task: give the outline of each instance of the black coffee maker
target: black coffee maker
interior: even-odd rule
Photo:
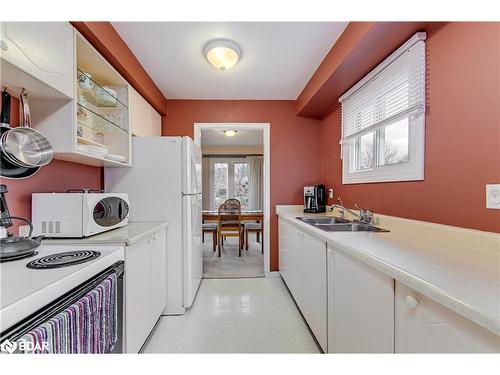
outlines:
[[[304,213],[321,213],[326,211],[326,192],[325,185],[321,184],[320,185],[308,186],[304,187]]]

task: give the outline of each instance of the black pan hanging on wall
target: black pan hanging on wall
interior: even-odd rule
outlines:
[[[30,177],[36,173],[42,167],[28,167],[16,165],[5,156],[3,152],[0,152],[0,177],[10,179],[21,179]],[[10,123],[11,94],[5,88],[2,92],[2,109],[0,115],[0,138],[5,133],[11,130]]]

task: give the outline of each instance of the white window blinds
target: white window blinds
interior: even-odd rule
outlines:
[[[418,33],[385,60],[339,99],[342,106],[342,131],[340,143],[343,143],[354,137],[373,130],[410,113],[424,110],[425,106],[425,33]]]

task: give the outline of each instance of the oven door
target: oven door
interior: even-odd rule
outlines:
[[[86,214],[86,226],[84,223],[84,236],[89,236],[126,225],[128,223],[129,213],[129,205],[128,198],[125,194],[121,195],[117,194],[87,194],[84,198],[87,202],[84,202],[84,211]]]

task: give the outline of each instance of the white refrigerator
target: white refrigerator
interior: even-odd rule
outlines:
[[[130,222],[145,222],[168,221],[167,238],[167,303],[163,314],[168,315],[183,314],[192,304],[200,284],[203,272],[202,243],[202,157],[200,148],[188,137],[133,137],[132,146],[133,150],[133,166],[129,168],[104,168],[105,191],[127,193],[130,201]]]

